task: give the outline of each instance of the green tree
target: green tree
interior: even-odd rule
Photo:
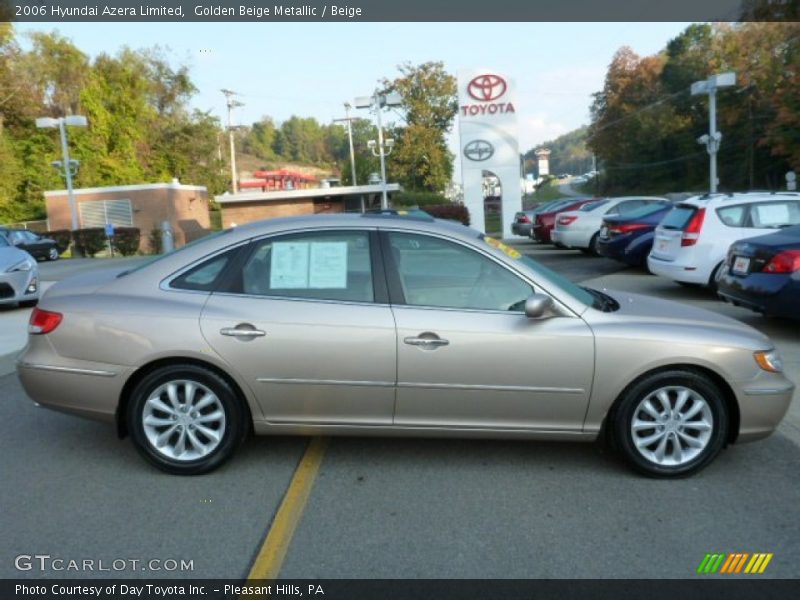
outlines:
[[[398,92],[402,98],[400,123],[394,125],[393,132],[396,143],[395,148],[387,164],[391,177],[410,190],[441,192],[452,178],[454,157],[447,147],[446,136],[452,126],[457,110],[457,86],[455,77],[447,73],[442,62],[428,62],[416,66],[406,62],[399,66],[400,76],[392,80],[383,80],[384,92]]]

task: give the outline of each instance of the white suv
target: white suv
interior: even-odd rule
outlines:
[[[790,225],[800,224],[800,193],[784,192],[751,192],[726,195],[720,194],[711,194],[690,198],[677,204],[667,215],[656,229],[653,247],[648,258],[648,267],[652,273],[682,283],[714,286],[716,273],[724,261],[729,247],[738,240],[772,232]]]

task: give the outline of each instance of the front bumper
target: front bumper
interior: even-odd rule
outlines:
[[[756,377],[747,381],[734,384],[739,407],[740,424],[737,442],[747,442],[762,439],[773,433],[786,414],[791,403],[795,387],[794,383],[781,373],[770,373],[766,371],[759,371]]]
[[[20,271],[0,273],[0,305],[16,304],[22,302],[38,300],[40,292],[38,277],[38,272],[35,268],[30,271]]]

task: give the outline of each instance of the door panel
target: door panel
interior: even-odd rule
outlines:
[[[391,424],[394,401],[394,387],[396,372],[396,337],[393,317],[388,306],[346,304],[213,294],[206,305],[201,318],[202,333],[213,349],[241,374],[255,392],[266,419],[271,422],[382,424]],[[243,322],[264,333],[264,337],[242,338],[221,334],[221,329],[235,327]]]
[[[391,424],[394,405],[396,376],[396,332],[392,311],[386,303],[382,266],[377,261],[377,237],[368,231],[323,230],[268,237],[254,242],[244,252],[241,265],[232,269],[221,293],[212,294],[202,313],[201,325],[204,336],[212,347],[239,371],[255,392],[266,419],[273,422],[358,424]]]
[[[394,309],[397,325],[398,379],[397,402],[394,422],[398,425],[581,430],[587,406],[593,374],[594,356],[593,336],[589,328],[581,319],[560,317],[534,321],[519,313],[498,313],[416,308],[397,305]],[[449,344],[432,348],[405,344],[405,338],[416,337],[423,333],[434,334]]]

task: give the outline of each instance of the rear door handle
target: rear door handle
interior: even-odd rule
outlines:
[[[242,338],[249,338],[262,337],[266,335],[266,332],[262,330],[236,327],[229,327],[220,329],[220,334],[226,336]]]
[[[435,348],[449,345],[449,341],[444,339],[434,338],[410,337],[404,338],[404,343],[408,345],[417,346],[425,348]]]

